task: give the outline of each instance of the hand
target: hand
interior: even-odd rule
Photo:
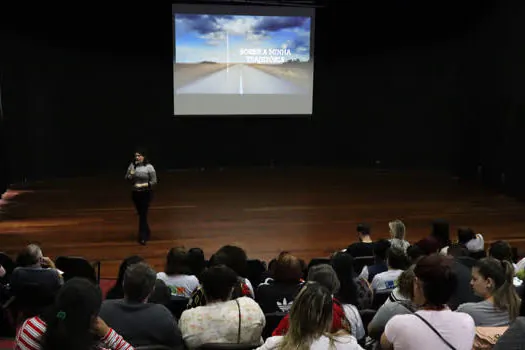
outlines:
[[[97,316],[92,326],[92,330],[95,334],[101,338],[102,338],[107,335],[110,329],[106,323],[99,317]]]
[[[135,174],[135,170],[130,170],[130,175],[134,175]]]
[[[41,260],[41,264],[49,267],[50,268],[56,268],[54,262],[48,257],[42,257]]]

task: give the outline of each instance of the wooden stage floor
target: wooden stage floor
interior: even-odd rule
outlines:
[[[296,168],[292,169],[254,169],[215,171],[193,171],[161,173],[150,212],[152,239],[146,247],[136,244],[137,219],[130,198],[130,188],[121,175],[90,178],[50,180],[26,185],[9,191],[1,208],[0,237],[0,250],[13,255],[28,242],[39,242],[47,256],[74,255],[102,261],[102,277],[115,278],[120,261],[127,256],[137,253],[161,270],[166,252],[171,246],[202,247],[207,257],[224,244],[236,244],[244,247],[250,257],[270,259],[282,250],[288,250],[305,259],[327,255],[333,251],[344,247],[356,240],[355,225],[360,222],[370,222],[374,239],[388,237],[388,221],[399,218],[407,224],[407,240],[415,241],[428,234],[431,222],[435,217],[450,220],[453,238],[458,226],[469,226],[484,234],[486,242],[504,238],[522,250],[525,246],[525,204],[471,185],[464,185],[447,175],[421,171],[404,172],[322,168]]]

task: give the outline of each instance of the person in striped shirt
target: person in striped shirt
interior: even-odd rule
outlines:
[[[74,278],[64,284],[58,293],[54,305],[47,311],[43,315],[27,319],[17,331],[15,343],[15,350],[88,350],[99,349],[122,350],[133,350],[134,348],[97,316],[102,302],[102,295],[100,288],[86,279]]]

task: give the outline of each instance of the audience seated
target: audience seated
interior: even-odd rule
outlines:
[[[406,230],[404,223],[400,220],[395,220],[388,223],[389,230],[391,237],[390,242],[392,247],[398,248],[406,253],[407,248],[411,245],[409,242],[405,240]]]
[[[290,254],[285,254],[279,256],[275,264],[274,269],[273,278],[269,278],[263,283],[259,285],[255,294],[255,299],[265,314],[279,312],[288,313],[295,297],[299,291],[303,282],[302,279],[303,276],[302,265],[298,258]]]
[[[412,304],[414,279],[415,277],[414,271],[415,265],[412,265],[399,276],[396,289],[392,292],[387,300],[379,309],[368,326],[368,334],[372,339],[379,340],[383,332],[388,321],[395,315],[408,314],[412,313],[416,306]]]
[[[144,261],[143,257],[137,256],[131,256],[124,259],[120,265],[117,280],[114,286],[108,291],[106,295],[106,299],[120,299],[124,298],[123,282],[126,270],[130,266],[137,263]]]
[[[149,303],[158,304],[166,306],[168,306],[170,302],[172,299],[171,292],[170,288],[166,285],[164,281],[157,279],[155,282],[154,288],[148,300]]]
[[[343,330],[332,333],[333,305],[331,291],[318,283],[312,282],[307,282],[300,292],[291,308],[289,320],[289,331],[283,336],[274,336],[267,339],[264,345],[258,348],[259,350],[286,349],[302,349],[321,350],[330,349],[341,350],[345,349],[352,350],[362,349],[357,342],[356,338]]]
[[[163,345],[175,348],[182,347],[182,337],[176,321],[168,309],[162,305],[148,303],[148,299],[153,291],[156,279],[156,272],[145,263],[141,262],[132,265],[127,268],[123,282],[124,298],[104,301],[100,311],[100,316],[105,322],[134,346],[157,345]]]
[[[191,274],[199,278],[200,274],[204,271],[206,267],[206,263],[204,253],[202,249],[198,248],[190,248],[188,251],[188,264],[190,268]]]
[[[472,267],[477,261],[467,256],[468,252],[464,246],[459,244],[451,244],[447,251],[449,256],[453,256],[454,260],[452,267],[457,279],[457,287],[447,304],[452,310],[456,310],[458,306],[465,303],[482,301],[482,299],[473,292],[471,285],[471,267],[468,267],[468,264],[472,263]]]
[[[358,286],[352,276],[354,275],[353,264],[353,259],[349,254],[338,252],[331,259],[331,265],[336,274],[340,284],[339,290],[335,294],[335,298],[341,303],[345,315],[350,322],[351,330],[351,334],[359,341],[364,341],[365,335],[366,335],[357,305],[359,304],[358,297]]]
[[[436,219],[432,224],[432,229],[430,237],[432,237],[436,239],[438,243],[438,248],[442,254],[446,254],[446,249],[443,249],[447,247],[451,244],[450,235],[450,229],[449,224],[446,220],[440,219]]]
[[[447,349],[468,350],[472,349],[475,333],[475,327],[473,319],[468,314],[451,311],[446,305],[456,287],[456,278],[452,270],[453,258],[438,254],[422,257],[417,263],[414,269],[413,303],[420,307],[415,313],[403,315],[397,315],[388,321],[381,339],[381,346],[385,349],[404,349],[408,350],[417,349]]]
[[[221,265],[225,265],[234,271],[237,275],[237,283],[234,287],[232,298],[235,299],[242,296],[247,296],[254,299],[254,292],[251,283],[246,277],[241,277],[247,273],[247,256],[245,252],[242,248],[227,245],[219,249],[210,259],[209,263],[210,267]],[[206,300],[202,286],[202,280],[200,285],[192,294],[188,304],[188,308],[192,308],[206,305]]]
[[[518,317],[516,319],[505,332],[501,336],[493,348],[493,350],[525,350],[525,303],[521,302],[519,313]],[[525,296],[525,289],[523,289],[519,299],[524,300]]]
[[[364,224],[359,224],[357,227],[358,239],[359,241],[348,246],[345,252],[349,254],[353,257],[369,256],[373,256],[374,243],[371,238],[371,234],[369,225]]]
[[[199,281],[197,277],[191,274],[191,271],[188,260],[188,255],[186,251],[183,247],[177,247],[170,249],[166,257],[165,271],[157,273],[157,279],[163,280],[171,290],[173,296],[191,297],[192,293],[199,287]]]
[[[336,332],[340,330],[346,331],[350,333],[354,329],[356,330],[353,334],[357,333],[357,327],[363,327],[361,318],[359,314],[356,315],[351,313],[347,315],[339,299],[333,298],[333,307],[332,332]],[[313,266],[309,271],[307,280],[310,281],[319,283],[330,291],[332,295],[337,295],[340,287],[340,283],[334,270],[330,265],[324,264]],[[286,315],[279,324],[272,334],[272,336],[285,335],[289,329],[289,315]]]
[[[476,326],[489,327],[507,326],[517,318],[519,312],[520,300],[512,283],[514,272],[512,265],[507,261],[502,261],[492,258],[484,258],[476,263],[472,270],[472,279],[471,284],[473,289],[476,294],[485,300],[475,303],[468,303],[460,305],[457,309],[458,312],[463,312],[469,314],[474,320]]]
[[[57,295],[56,301],[51,309],[43,315],[27,319],[18,330],[15,342],[15,350],[65,349],[86,350],[95,348],[121,350],[130,350],[134,348],[97,316],[103,299],[99,288],[86,279],[73,278],[66,282]]]
[[[204,294],[206,298],[206,305],[186,310],[182,314],[179,324],[185,344],[192,350],[206,343],[234,343],[260,345],[262,341],[261,335],[265,324],[265,316],[258,304],[252,299],[248,297],[240,297],[232,300],[232,295],[234,288],[238,283],[238,277],[232,269],[221,264],[207,269],[201,276],[201,281]]]
[[[388,270],[380,273],[375,276],[372,281],[371,285],[374,292],[381,293],[392,291],[395,287],[395,283],[400,274],[406,269],[408,264],[408,260],[403,250],[396,248],[390,248],[387,252],[387,262]]]
[[[359,276],[359,277],[371,282],[376,275],[383,272],[387,271],[388,267],[386,261],[387,250],[391,247],[391,243],[387,239],[382,239],[377,241],[374,245],[373,254],[375,261],[374,265],[368,266],[364,266]]]
[[[38,285],[53,292],[57,291],[63,283],[60,273],[55,267],[54,263],[49,257],[44,257],[41,248],[37,245],[31,244],[21,251],[17,257],[17,263],[18,267],[13,270],[10,281],[11,288],[14,293],[24,288],[26,284]]]
[[[512,256],[512,249],[509,243],[505,241],[499,240],[494,242],[490,245],[488,253],[489,257],[491,257],[501,261],[508,261],[512,265],[515,270],[516,268],[516,264],[514,264]]]
[[[476,253],[484,250],[484,239],[481,234],[477,234],[470,228],[458,228],[458,243],[466,248],[469,252]]]

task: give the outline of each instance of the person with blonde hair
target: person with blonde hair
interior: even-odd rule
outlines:
[[[333,304],[331,292],[327,288],[316,282],[308,282],[300,291],[293,304],[290,311],[290,322],[288,332],[283,336],[274,336],[267,339],[266,342],[257,350],[268,350],[272,349],[287,350],[318,350],[316,349],[355,350],[362,349],[355,338],[346,331],[341,330],[334,333],[329,333],[332,326],[332,320]]]
[[[388,227],[389,225],[389,230],[391,237],[390,241],[391,247],[395,247],[400,249],[406,252],[407,248],[411,245],[409,242],[405,240],[406,228],[404,223],[401,220],[397,219],[388,223]]]

